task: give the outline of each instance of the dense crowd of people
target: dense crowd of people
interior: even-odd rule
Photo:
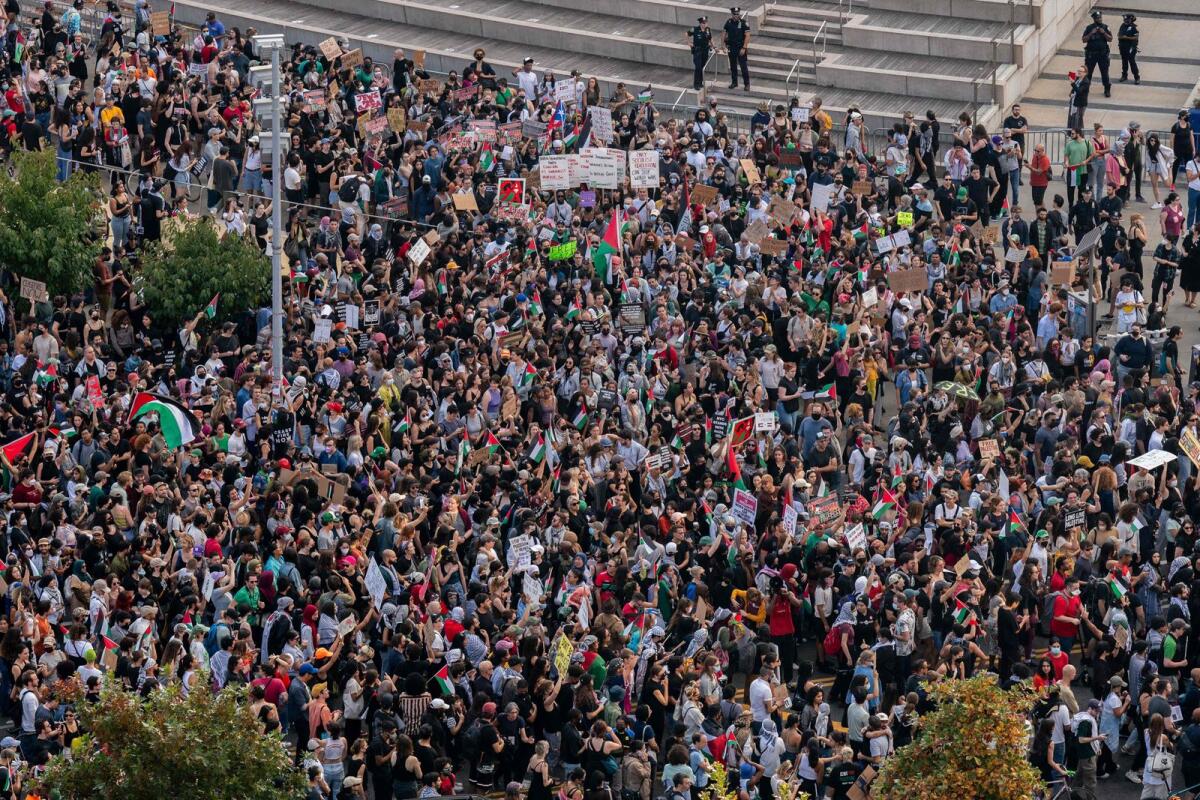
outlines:
[[[525,66],[502,75],[481,51],[443,80],[426,72],[419,52],[380,67],[342,43],[292,44],[286,57],[284,386],[271,382],[270,310],[212,307],[179,327],[165,326],[138,294],[138,251],[175,212],[214,216],[227,234],[271,246],[271,158],[262,153],[249,68],[261,59],[252,35],[210,18],[199,32],[159,31],[148,2],[84,35],[79,7],[33,15],[7,0],[2,90],[7,148],[56,149],[61,176],[105,168],[110,236],[88,292],[27,303],[6,272],[0,345],[3,580],[0,699],[15,728],[0,745],[1,797],[17,796],[81,730],[57,688],[78,681],[88,702],[110,683],[138,693],[243,685],[262,731],[287,740],[314,798],[408,798],[493,790],[529,800],[699,798],[847,797],[856,777],[920,735],[931,682],[993,672],[1004,687],[1029,683],[1043,694],[1031,721],[1031,758],[1045,781],[1093,798],[1097,780],[1122,772],[1149,798],[1167,798],[1178,760],[1185,787],[1200,782],[1200,657],[1190,638],[1200,546],[1200,388],[1167,315],[1177,280],[1189,307],[1200,289],[1200,222],[1186,213],[1174,182],[1200,183],[1187,113],[1167,146],[1135,122],[1116,134],[1074,131],[1066,151],[1066,186],[1015,106],[999,132],[905,113],[876,153],[857,109],[837,126],[818,100],[763,109],[742,129],[713,103],[680,120],[660,113],[651,94]],[[1127,213],[1131,187],[1148,170],[1166,193],[1158,221]],[[1164,241],[1146,253],[1153,223]]]

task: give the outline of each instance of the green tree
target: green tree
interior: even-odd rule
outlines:
[[[164,227],[164,240],[148,246],[143,255],[139,283],[144,299],[160,319],[176,324],[193,317],[206,306],[215,295],[221,293],[218,310],[253,309],[268,296],[270,285],[270,262],[251,238],[229,234],[221,237],[210,220],[191,220]]]
[[[1003,690],[992,675],[985,674],[966,680],[937,681],[929,686],[929,694],[938,707],[921,719],[918,735],[913,743],[900,749],[886,762],[872,785],[871,798],[878,800],[1026,800],[1041,786],[1040,777],[1027,758],[1030,733],[1026,723],[1028,713],[1036,698],[1033,692],[1025,689]]]
[[[51,150],[39,152],[16,151],[12,155],[15,179],[6,172],[0,173],[0,261],[20,276],[45,282],[50,295],[76,293],[90,285],[93,279],[92,268],[103,244],[100,223],[102,219],[98,174],[75,172],[67,182],[57,182],[55,153]]]
[[[43,782],[63,800],[225,800],[294,800],[304,794],[305,777],[293,767],[279,735],[262,735],[257,721],[245,702],[244,691],[229,687],[215,694],[202,677],[185,699],[176,685],[153,693],[147,698],[111,686],[105,689],[99,703],[77,703],[81,720],[89,734],[73,746],[72,758],[56,757],[50,762]]]

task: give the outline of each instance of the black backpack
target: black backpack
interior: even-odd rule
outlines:
[[[339,199],[343,202],[351,203],[356,201],[360,184],[360,178],[357,176],[352,176],[347,178],[339,185],[338,192]]]

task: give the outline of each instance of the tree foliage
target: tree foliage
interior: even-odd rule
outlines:
[[[6,172],[0,173],[0,262],[20,276],[46,282],[49,294],[69,294],[83,290],[93,281],[92,268],[103,244],[100,226],[102,216],[98,174],[77,172],[65,183],[56,182],[56,162],[53,150],[38,152],[15,151],[12,155],[15,179]]]
[[[56,757],[49,764],[43,783],[64,800],[230,800],[294,800],[304,794],[305,779],[294,767],[279,735],[263,735],[240,690],[229,687],[215,694],[202,680],[198,684],[185,698],[176,686],[154,692],[146,699],[118,688],[106,687],[99,703],[78,703],[81,719],[90,735],[75,744],[72,758]]]
[[[270,286],[270,262],[251,238],[229,234],[222,237],[209,220],[180,221],[172,226],[164,226],[164,240],[148,246],[142,260],[140,287],[150,308],[162,320],[176,324],[195,316],[216,294],[220,292],[219,312],[256,308],[268,295]]]
[[[1006,692],[998,685],[994,676],[985,674],[966,680],[940,681],[929,686],[929,695],[937,704],[936,710],[921,718],[919,735],[912,744],[900,749],[886,762],[872,786],[871,796],[876,800],[966,800],[1027,800],[1041,785],[1039,774],[1026,757],[1030,735],[1026,723],[1027,715],[1036,698],[1032,692],[1022,689]]]

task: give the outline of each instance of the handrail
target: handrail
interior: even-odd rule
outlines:
[[[815,77],[817,65],[817,56],[816,47],[817,39],[820,38],[822,42],[821,56],[824,57],[827,52],[828,41],[826,29],[829,21],[823,21],[817,31],[813,34],[812,45],[812,54],[813,72]]]
[[[801,58],[796,58],[785,80],[785,85],[790,95],[791,91],[791,79],[798,69]]]

